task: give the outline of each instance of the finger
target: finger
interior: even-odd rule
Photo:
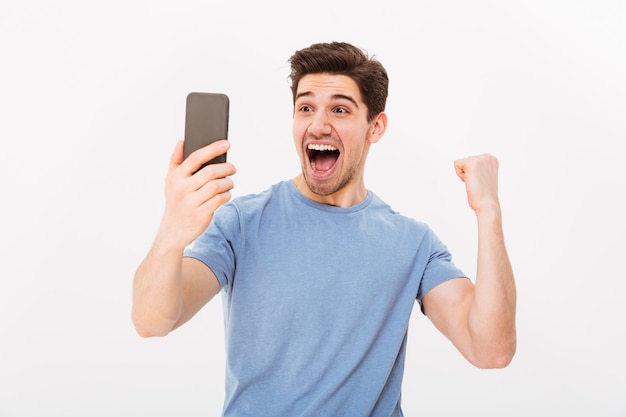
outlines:
[[[229,190],[225,192],[213,195],[212,197],[207,200],[202,204],[201,208],[209,213],[213,213],[221,206],[226,203],[230,200],[232,196]]]
[[[224,154],[230,147],[230,142],[226,140],[220,140],[198,149],[190,154],[182,163],[185,167],[185,171],[190,175],[191,175],[200,169],[202,165],[218,156]]]
[[[194,190],[198,190],[206,184],[214,180],[227,177],[236,174],[236,167],[231,163],[227,162],[225,163],[211,164],[207,165],[194,174],[190,179],[190,188]]]
[[[193,194],[196,200],[195,203],[199,206],[203,206],[212,199],[216,198],[215,197],[228,192],[234,188],[234,183],[232,179],[228,178],[221,178],[209,182],[205,184]]]

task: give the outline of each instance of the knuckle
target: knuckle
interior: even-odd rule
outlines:
[[[225,203],[229,201],[231,197],[231,193],[228,191],[224,191],[226,192],[221,193],[216,197],[218,197],[219,205],[225,204]]]
[[[211,163],[203,168],[202,169],[203,175],[208,179],[212,179],[216,177],[216,172],[215,168]]]
[[[207,191],[209,194],[210,195],[214,195],[218,192],[219,188],[219,185],[217,181],[208,181],[205,186]]]

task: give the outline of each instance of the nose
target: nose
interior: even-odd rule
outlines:
[[[316,112],[312,119],[308,129],[309,133],[317,137],[323,136],[327,136],[331,134],[332,126],[331,128],[330,120],[326,112]]]

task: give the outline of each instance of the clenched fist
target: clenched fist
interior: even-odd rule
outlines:
[[[486,153],[479,155],[471,156],[454,161],[454,165],[457,175],[465,184],[468,201],[471,208],[477,213],[484,210],[493,209],[500,210],[498,194],[498,159],[492,155]]]

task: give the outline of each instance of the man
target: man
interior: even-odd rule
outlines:
[[[385,110],[388,87],[387,73],[380,63],[352,45],[338,42],[315,44],[296,52],[290,59],[294,107],[293,136],[303,171],[291,180],[281,182],[262,193],[229,200],[235,168],[231,163],[214,164],[192,174],[205,162],[229,149],[225,140],[198,150],[183,162],[181,142],[172,155],[166,183],[166,208],[153,246],[137,271],[134,282],[133,320],[140,336],[163,336],[187,321],[220,291],[223,295],[227,353],[225,416],[402,416],[400,398],[409,318],[417,299],[426,315],[472,364],[481,368],[505,367],[512,359],[516,346],[515,314],[516,294],[513,275],[505,247],[497,188],[498,160],[488,153],[455,161],[456,173],[465,184],[469,204],[477,216],[479,246],[475,284],[452,263],[449,251],[426,225],[398,214],[365,187],[363,175],[369,148],[384,135],[387,125]]]

